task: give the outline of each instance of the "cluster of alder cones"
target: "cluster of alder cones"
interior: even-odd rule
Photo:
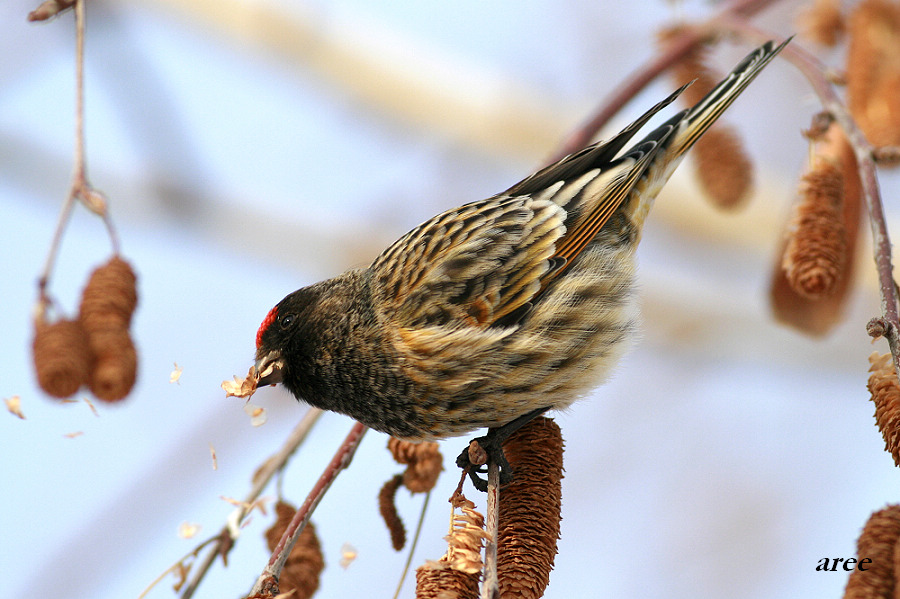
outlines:
[[[137,302],[136,277],[130,265],[117,255],[108,262],[94,271],[83,291],[78,318],[72,320],[62,319],[48,324],[43,309],[36,320],[33,347],[34,364],[39,385],[49,395],[59,398],[68,398],[86,385],[94,396],[103,401],[114,402],[126,397],[134,385],[137,369],[137,353],[129,331],[131,321]]]
[[[860,178],[854,150],[839,127],[826,115],[819,115],[806,135],[810,142],[809,166],[800,179],[792,217],[786,226],[786,234],[771,281],[770,299],[774,317],[781,322],[811,335],[825,335],[840,321],[848,293],[862,215]],[[833,47],[847,39],[846,63],[842,75],[826,74],[846,85],[847,109],[874,149],[879,166],[895,166],[900,160],[900,6],[895,0],[862,0],[848,9],[838,0],[814,0],[806,4],[796,26],[806,39],[822,47]],[[712,127],[690,151],[699,182],[714,205],[727,210],[742,206],[749,197],[753,180],[752,165],[737,131],[723,120]],[[695,80],[680,98],[688,106],[700,100],[722,75],[709,68],[707,50],[717,38],[713,36],[683,57],[670,71],[674,83]],[[678,25],[660,31],[659,42],[663,52],[690,25]]]
[[[777,319],[816,336],[826,333],[839,321],[849,288],[850,272],[854,263],[861,218],[861,183],[855,152],[839,127],[820,116],[807,133],[811,143],[809,167],[801,180],[793,218],[789,226],[780,269],[773,278],[771,296],[773,311]],[[846,86],[846,103],[849,112],[875,150],[874,156],[880,167],[896,166],[900,141],[900,4],[890,0],[862,0],[846,13],[838,0],[814,0],[802,14],[798,25],[808,38],[825,47],[832,47],[847,38],[847,57],[842,79]]]
[[[560,531],[561,507],[561,480],[563,476],[563,442],[560,429],[552,419],[539,417],[512,435],[504,444],[504,451],[517,476],[500,494],[497,567],[500,595],[525,599],[539,599],[547,586],[557,550],[556,544]],[[487,534],[483,515],[476,511],[473,503],[460,493],[455,493],[451,501],[453,507],[447,553],[438,560],[429,560],[416,570],[416,599],[437,599],[451,596],[460,599],[476,599],[479,595],[479,586],[483,564],[481,554]],[[413,493],[427,493],[433,488],[443,468],[437,443],[413,443],[390,438],[388,448],[396,462],[407,466],[407,470],[388,481],[379,494],[379,508],[390,531],[394,548],[399,551],[404,547],[406,534],[394,503],[394,495],[401,485]],[[324,561],[315,529],[310,522],[297,539],[278,581],[278,596],[308,599],[317,591]],[[269,550],[274,550],[294,515],[296,509],[280,499],[276,507],[277,522],[265,533]],[[273,593],[249,595],[246,599],[272,599]]]

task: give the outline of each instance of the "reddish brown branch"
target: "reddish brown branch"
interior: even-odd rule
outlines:
[[[303,504],[296,512],[290,524],[276,547],[267,565],[252,589],[250,595],[270,592],[277,587],[277,580],[292,549],[300,533],[306,525],[316,507],[340,472],[349,465],[355,452],[368,428],[360,423],[356,423],[310,492]]]
[[[232,520],[238,527],[248,514],[251,507],[275,474],[280,471],[302,443],[323,411],[311,407],[302,420],[298,423],[277,453],[267,459],[259,469],[253,479],[253,487],[239,507]],[[226,525],[216,537],[217,541],[195,570],[195,575],[182,592],[181,599],[191,599],[194,593],[216,558],[221,554],[224,560],[234,541],[231,526]]]

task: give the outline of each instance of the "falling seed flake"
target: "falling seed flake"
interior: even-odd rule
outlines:
[[[267,415],[265,409],[259,406],[253,404],[248,401],[244,406],[244,410],[251,418],[251,425],[255,427],[263,425],[267,420]]]
[[[198,524],[183,522],[178,529],[178,536],[183,539],[191,539],[201,530],[201,526]]]
[[[219,498],[236,507],[242,507],[249,508],[251,504],[246,503],[236,499],[222,495],[221,494]]]
[[[341,559],[339,563],[342,568],[346,569],[357,557],[358,553],[355,547],[348,543],[344,543],[341,549]]]
[[[232,381],[226,380],[221,383],[221,387],[226,393],[226,398],[233,396],[243,398],[248,398],[254,394],[257,388],[257,379],[255,366],[252,366],[249,370],[246,378],[240,378],[235,375]]]
[[[254,509],[258,509],[263,515],[267,515],[266,502],[272,501],[272,497],[261,497],[252,502],[241,501],[227,496],[220,496],[221,499],[234,506],[244,508],[248,513],[253,511]]]
[[[183,369],[182,367],[178,366],[177,361],[174,364],[174,370],[170,374],[170,383],[180,384],[180,379]]]
[[[239,538],[242,528],[248,524],[251,514],[254,509],[258,509],[264,516],[267,515],[266,503],[274,500],[271,496],[260,497],[251,503],[241,501],[225,496],[220,496],[221,499],[238,508],[230,513],[226,519],[226,526],[229,534],[232,540]]]
[[[98,411],[95,406],[87,396],[83,396],[82,399],[88,406],[91,410],[95,416],[99,417],[100,415]]]
[[[268,516],[268,511],[266,505],[267,502],[272,502],[274,499],[270,496],[259,497],[250,508],[257,508],[261,512],[263,516]]]
[[[84,431],[74,431],[76,432],[69,433],[62,435],[66,438],[73,439],[78,437],[84,435]]]
[[[212,466],[213,470],[217,470],[217,457],[215,449],[211,443],[210,442],[209,447],[212,460]]]
[[[21,400],[20,396],[16,395],[12,397],[3,399],[8,411],[12,414],[24,420],[25,416],[21,410]]]

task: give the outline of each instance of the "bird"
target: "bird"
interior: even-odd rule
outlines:
[[[777,45],[771,40],[749,54],[695,106],[682,110],[626,149],[638,131],[691,83],[672,93],[610,139],[594,143],[532,174],[500,194],[448,210],[415,227],[383,251],[368,267],[354,269],[290,293],[268,312],[256,334],[256,386],[282,384],[294,397],[318,408],[348,415],[369,427],[401,439],[419,442],[461,436],[487,427],[487,434],[475,439],[488,458],[473,462],[467,445],[456,461],[480,491],[487,489],[485,461],[499,465],[502,485],[514,475],[502,452],[502,442],[519,427],[548,410],[563,410],[604,381],[629,347],[638,327],[635,251],[652,202],[686,153],[790,40]]]

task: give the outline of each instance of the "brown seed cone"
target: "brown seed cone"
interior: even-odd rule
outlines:
[[[408,464],[415,459],[416,450],[417,444],[412,442],[400,440],[394,437],[389,437],[387,447],[395,461],[399,464]]]
[[[91,332],[88,336],[89,345],[95,358],[90,374],[89,383],[90,390],[98,399],[109,402],[119,401],[127,396],[135,384],[137,369],[137,353],[128,331],[123,328],[108,328],[103,330]]]
[[[828,159],[816,156],[809,171],[803,175],[799,189],[800,196],[791,225],[792,233],[785,249],[782,265],[785,270],[788,281],[797,293],[811,299],[818,299],[833,294],[845,272],[847,253],[846,233],[842,219],[844,180],[839,164]]]
[[[705,192],[717,207],[723,209],[734,209],[743,205],[750,196],[753,186],[753,165],[736,130],[727,124],[720,122],[713,126],[696,143],[692,150],[693,162],[697,178]]]
[[[130,265],[116,255],[106,264],[94,270],[82,294],[80,313],[80,318],[87,332],[109,328],[113,326],[126,329],[130,326],[131,318],[137,304],[136,277]]]
[[[416,588],[416,599],[443,599],[447,598],[474,599],[480,596],[478,584],[483,564],[481,557],[482,546],[487,534],[484,529],[484,517],[474,510],[474,504],[460,493],[454,495],[451,501],[453,512],[450,532],[445,538],[448,542],[448,551],[440,560],[427,562],[416,570],[417,587]]]
[[[454,511],[451,530],[446,538],[448,542],[448,552],[442,559],[455,569],[472,574],[478,573],[483,569],[482,552],[483,544],[488,535],[484,529],[484,516],[474,509],[474,504],[460,493],[453,496],[451,501]],[[456,509],[460,509],[460,513],[455,513]]]
[[[435,485],[443,468],[442,456],[436,443],[422,443],[423,447],[418,456],[417,460],[409,465],[403,474],[403,483],[411,493],[422,493],[430,491]]]
[[[288,593],[294,590],[295,594],[291,595],[291,599],[309,599],[319,587],[319,578],[324,566],[324,561],[319,541],[316,535],[314,525],[310,521],[299,536],[286,562],[278,581],[279,593]],[[270,551],[274,550],[287,528],[296,511],[294,507],[280,500],[275,506],[277,518],[276,522],[266,531],[267,545]]]
[[[708,66],[709,44],[698,44],[688,52],[677,62],[671,68],[671,78],[679,87],[690,81],[694,82],[682,94],[679,99],[685,107],[693,106],[715,87],[721,79],[721,76]],[[683,32],[686,26],[679,24],[661,29],[656,36],[661,50],[665,50],[671,42]]]
[[[900,145],[900,68],[900,3],[888,0],[863,0],[854,9],[849,18],[850,41],[848,49],[846,75],[848,108],[870,142],[876,146]]]
[[[59,398],[66,398],[77,392],[80,387],[88,381],[91,365],[91,356],[85,332],[78,321],[61,320],[52,324],[36,322],[33,343],[33,357],[35,370],[39,385],[49,395]]]
[[[443,460],[437,443],[431,442],[412,443],[408,441],[404,441],[391,437],[388,441],[388,448],[397,463],[404,464],[408,466],[403,475],[403,484],[413,493],[420,493],[430,491],[435,485],[443,468]]]
[[[87,334],[89,344],[94,360],[89,382],[92,393],[99,399],[110,402],[118,401],[126,397],[134,386],[137,369],[137,353],[128,331],[133,313],[137,304],[136,277],[130,265],[118,256],[114,256],[110,261],[94,270],[82,294],[79,318]]]
[[[466,573],[452,568],[444,561],[428,563],[416,569],[416,599],[479,599],[479,573]]]
[[[394,501],[397,489],[403,484],[403,475],[398,474],[386,482],[378,494],[379,511],[390,533],[393,548],[397,551],[402,550],[405,545],[406,539],[406,530],[398,512]]]
[[[868,558],[872,561],[866,565],[866,570],[855,569],[850,573],[843,599],[892,599],[895,595],[894,563],[900,537],[900,505],[890,505],[874,513],[867,522],[857,542],[857,555],[859,560]]]
[[[802,32],[803,36],[823,46],[834,47],[843,35],[845,30],[845,20],[841,12],[840,0],[814,0],[802,10],[797,19],[797,29]]]
[[[882,355],[874,351],[869,357],[870,367],[870,374],[867,385],[871,395],[872,400],[875,404],[875,415],[876,423],[885,441],[885,448],[892,456],[896,465],[900,467],[900,386],[890,353]]]
[[[832,295],[813,300],[796,292],[789,282],[782,264],[782,258],[787,242],[786,237],[772,276],[770,299],[773,314],[778,321],[808,334],[818,336],[826,334],[840,321],[850,290],[861,216],[861,186],[854,151],[837,125],[832,124],[816,146],[816,153],[839,164],[844,181],[842,218],[846,239],[845,271]]]
[[[498,575],[501,596],[534,599],[541,597],[545,591],[554,562],[560,530],[561,510],[561,480],[563,476],[563,441],[559,427],[551,418],[539,417],[520,429],[504,443],[503,450],[513,470],[513,481],[501,489],[499,503]]]

